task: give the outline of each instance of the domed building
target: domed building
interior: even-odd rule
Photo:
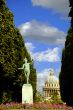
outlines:
[[[60,96],[60,89],[59,84],[59,80],[54,74],[54,70],[52,69],[51,68],[50,73],[46,80],[45,85],[43,89],[44,97],[46,99],[50,99],[52,97],[50,96],[56,93]]]

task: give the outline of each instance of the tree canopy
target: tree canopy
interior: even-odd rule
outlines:
[[[0,102],[13,101],[19,101],[20,103],[21,99],[21,94],[22,86],[25,82],[26,84],[26,79],[24,74],[23,71],[18,70],[18,68],[22,66],[23,62],[23,59],[26,57],[28,61],[28,62],[32,62],[30,55],[27,50],[25,46],[25,42],[24,42],[22,37],[19,31],[15,26],[14,24],[13,15],[11,11],[10,11],[6,5],[4,0],[0,0]],[[36,68],[35,70],[33,63],[31,66],[30,78],[30,82],[32,85],[34,92],[34,98],[35,100],[36,88],[36,79],[37,81],[36,72]]]
[[[59,76],[60,82],[60,88],[62,100],[67,103],[67,105],[73,106],[73,90],[72,86],[73,82],[73,5],[72,0],[69,0],[70,4],[71,10],[69,14],[69,15],[71,18],[71,25],[68,31],[66,38],[65,44],[65,48],[63,49],[62,56],[62,60],[61,71]]]

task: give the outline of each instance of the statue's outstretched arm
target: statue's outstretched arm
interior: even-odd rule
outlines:
[[[24,69],[22,68],[17,68],[20,69]]]
[[[24,65],[20,68],[17,69],[24,69],[25,64],[22,64]]]

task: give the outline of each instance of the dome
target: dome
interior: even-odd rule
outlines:
[[[47,81],[45,82],[52,83],[59,83],[59,81],[57,77],[55,76],[48,76]]]
[[[46,81],[45,85],[46,83],[46,87],[48,84],[48,87],[51,87],[53,84],[53,88],[56,87],[60,88],[59,87],[59,80],[54,74],[54,72],[51,68],[49,76],[47,77]]]
[[[47,100],[51,99],[51,96],[56,93],[57,93],[58,96],[60,96],[60,92],[59,79],[54,75],[54,71],[55,70],[51,69],[49,74],[46,80],[45,85],[43,88],[44,96],[45,99]]]

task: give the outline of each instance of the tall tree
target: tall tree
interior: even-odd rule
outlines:
[[[61,71],[59,76],[60,82],[60,88],[62,100],[67,103],[67,105],[73,106],[73,90],[72,86],[73,82],[73,5],[72,0],[70,0],[70,4],[71,10],[69,14],[70,17],[72,17],[71,20],[71,26],[67,34],[65,45],[65,48],[63,49],[62,56],[62,62]]]
[[[23,71],[18,70],[18,68],[22,66],[24,57],[26,57],[29,62],[33,62],[31,60],[31,58],[25,46],[25,44],[20,33],[19,34],[19,30],[16,28],[15,27],[13,19],[13,15],[10,11],[6,5],[4,0],[0,0],[0,102],[5,101],[5,102],[8,101],[12,100],[13,101],[21,101],[21,92],[23,83],[26,83],[26,79],[24,74]],[[30,81],[33,87],[34,92],[35,90],[36,86],[36,71],[34,67],[34,65],[32,65],[31,68],[30,77],[31,75],[30,79],[31,79]],[[34,75],[34,84],[32,79],[33,78]],[[36,93],[35,91],[34,93],[34,94]]]

